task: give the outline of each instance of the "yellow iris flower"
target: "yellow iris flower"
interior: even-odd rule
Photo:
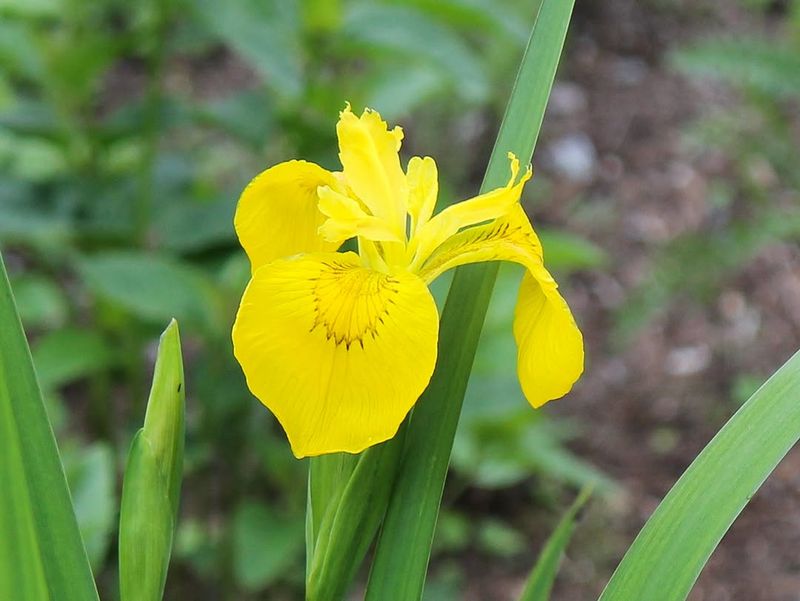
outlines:
[[[330,172],[313,163],[295,160],[278,164],[257,175],[241,194],[235,218],[236,232],[251,262],[252,278],[245,290],[233,329],[234,352],[245,373],[250,390],[273,412],[287,433],[294,455],[302,457],[342,451],[356,453],[392,437],[428,384],[436,363],[439,315],[427,285],[450,268],[469,263],[503,259],[520,263],[528,269],[519,292],[513,329],[518,349],[518,376],[525,395],[534,408],[566,394],[583,370],[583,338],[550,273],[544,268],[541,244],[519,202],[522,188],[531,175],[530,167],[520,177],[518,160],[509,153],[511,175],[507,185],[449,207],[433,217],[438,191],[437,167],[432,158],[411,157],[404,173],[398,155],[404,133],[398,126],[390,130],[377,112],[366,109],[359,118],[347,105],[336,126],[343,172]],[[358,252],[335,252],[346,239],[358,240]]]

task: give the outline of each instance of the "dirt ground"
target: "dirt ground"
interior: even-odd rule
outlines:
[[[578,2],[566,57],[539,148],[537,168],[552,178],[554,200],[535,218],[582,232],[611,254],[612,266],[603,272],[580,275],[564,284],[565,294],[580,320],[587,342],[587,373],[572,395],[548,410],[589,424],[572,449],[616,479],[626,491],[616,500],[596,501],[584,517],[564,564],[552,599],[559,601],[596,599],[625,549],[668,489],[738,405],[731,398],[737,374],[769,375],[796,350],[800,339],[800,250],[793,244],[772,244],[728,281],[706,307],[682,301],[644,328],[626,346],[611,344],[614,312],[633,288],[648,275],[654,252],[680,233],[707,229],[712,217],[708,197],[711,180],[731,169],[725,157],[711,153],[698,156],[688,152],[681,136],[687,124],[712,106],[732,102],[732,93],[716,85],[688,81],[670,69],[665,56],[678,44],[714,33],[732,33],[766,26],[733,2],[706,2],[703,6],[666,2],[664,10],[631,0]],[[794,450],[768,480],[722,542],[689,598],[693,601],[787,601],[800,599],[800,510],[800,455]],[[501,582],[503,590],[485,590],[477,583],[469,594],[476,599],[516,598],[525,572],[522,566],[484,567],[479,580]],[[591,220],[571,220],[577,202],[589,207]],[[569,178],[559,172],[558,152],[566,146]],[[585,161],[594,163],[587,175]]]

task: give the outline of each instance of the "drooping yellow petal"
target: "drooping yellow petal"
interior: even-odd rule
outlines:
[[[410,159],[407,168],[407,178],[409,190],[408,211],[411,218],[411,226],[410,230],[412,236],[418,228],[429,220],[434,211],[438,195],[438,171],[435,161],[430,157],[423,158],[415,156]]]
[[[302,252],[331,251],[339,247],[339,242],[329,242],[318,236],[318,229],[326,218],[318,209],[317,188],[321,186],[339,187],[334,175],[315,164],[303,161],[293,160],[271,167],[254,178],[243,191],[237,207],[234,223],[239,239],[251,262],[251,271],[273,260]]]
[[[538,407],[551,400],[559,398],[568,393],[583,371],[584,361],[583,339],[567,304],[558,292],[556,283],[542,265],[525,274],[521,285],[515,314],[514,333],[518,349],[518,376],[524,394],[533,407]]]
[[[408,272],[389,275],[363,268],[357,254],[317,253],[276,261],[259,268],[245,291],[233,331],[234,350],[252,392],[274,413],[286,431],[296,457],[343,451],[354,453],[391,438],[428,383],[437,357],[438,316],[435,304],[423,281]]]
[[[514,261],[528,268],[520,290],[514,323],[514,332],[518,348],[518,374],[523,391],[531,404],[536,407],[567,393],[583,371],[583,347],[582,336],[566,303],[557,290],[557,284],[543,265],[541,245],[522,208],[517,204],[508,214],[487,225],[473,227],[458,233],[442,245],[423,266],[418,275],[429,282],[445,271],[463,264],[496,260]]]
[[[501,217],[518,204],[525,183],[530,179],[532,172],[529,166],[524,175],[516,182],[519,171],[519,161],[513,154],[509,153],[511,176],[506,186],[455,204],[445,209],[419,228],[414,239],[415,265],[421,264],[442,244],[463,228]]]
[[[348,185],[374,216],[387,221],[399,237],[404,236],[408,197],[408,189],[406,177],[401,168],[398,154],[403,136],[401,128],[397,127],[390,130],[377,112],[366,109],[360,117],[355,116],[348,105],[340,114],[337,130],[340,151],[339,155]]]

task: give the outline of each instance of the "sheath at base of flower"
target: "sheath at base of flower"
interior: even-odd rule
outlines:
[[[428,384],[436,363],[439,315],[427,286],[446,270],[468,263],[498,260],[518,262],[528,269],[520,288],[513,329],[518,349],[518,376],[525,396],[534,408],[566,394],[583,370],[583,338],[556,284],[544,266],[541,244],[519,203],[522,188],[531,175],[530,167],[520,175],[519,161],[509,153],[510,177],[506,186],[453,205],[433,216],[438,190],[437,168],[433,158],[412,157],[403,171],[398,155],[403,134],[399,127],[390,130],[377,112],[366,109],[359,118],[346,106],[337,125],[342,172],[330,172],[311,162],[292,160],[263,171],[243,190],[234,220],[238,236],[251,261],[252,278],[245,290],[233,329],[234,351],[254,395],[276,415],[286,432],[295,456],[302,457],[342,451],[356,453],[392,437]],[[336,252],[344,241],[355,237],[359,252]]]

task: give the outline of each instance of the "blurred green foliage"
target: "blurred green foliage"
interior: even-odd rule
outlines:
[[[166,589],[192,599],[202,587],[210,599],[237,590],[236,599],[254,598],[267,588],[272,599],[302,587],[302,517],[305,506],[305,465],[293,459],[274,419],[249,394],[231,352],[229,329],[250,268],[236,241],[231,221],[239,193],[251,177],[269,164],[299,156],[332,167],[336,164],[335,117],[346,101],[378,109],[386,119],[407,124],[409,150],[438,157],[445,201],[473,193],[489,150],[482,130],[499,119],[535,6],[529,1],[433,0],[392,1],[301,0],[148,0],[132,3],[115,0],[0,0],[0,244],[8,257],[22,319],[33,338],[33,355],[61,442],[80,525],[104,598],[114,599],[116,574],[111,553],[118,477],[130,437],[143,411],[154,339],[165,321],[177,317],[184,330],[188,389],[185,499],[174,554],[179,565]],[[573,427],[529,410],[515,381],[511,324],[516,276],[500,281],[454,456],[454,469],[466,486],[501,488],[528,481],[533,473],[576,485],[601,476],[564,449]],[[556,232],[542,232],[552,266],[562,273],[602,265],[606,257],[584,240]],[[495,521],[478,524],[472,540],[489,553],[514,554],[522,545],[506,525]]]

